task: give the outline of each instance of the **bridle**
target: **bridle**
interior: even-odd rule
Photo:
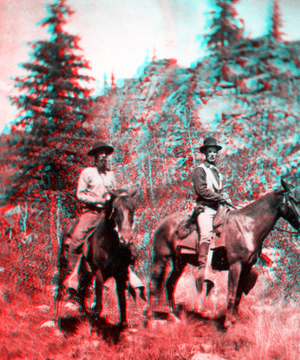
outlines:
[[[298,224],[300,220],[298,214],[296,213],[295,212],[291,203],[291,201],[289,195],[290,191],[284,193],[284,197],[282,205],[283,209],[280,211],[283,213],[287,212],[285,211],[290,211],[290,213],[292,213],[294,218],[293,220],[298,222]],[[299,230],[297,232],[293,232],[282,229],[274,226],[272,230],[276,230],[282,232],[284,232],[289,234],[292,236],[299,236],[300,234],[300,227]],[[285,218],[284,215],[283,217]]]
[[[295,213],[295,212],[292,205],[291,204],[289,195],[288,194],[292,191],[285,191],[284,194],[283,202],[281,206],[281,213],[283,214],[288,211],[290,211],[291,214],[292,212],[295,221],[300,222],[300,219],[297,213]],[[273,230],[278,230],[276,231],[287,233],[291,235],[292,236],[300,236],[300,227],[299,230],[296,232],[288,231],[274,226],[272,229]],[[236,210],[238,210],[238,208],[231,204],[227,203],[225,204]]]
[[[109,217],[109,220],[113,219],[114,220],[116,225],[117,225],[115,228],[119,236],[120,242],[124,245],[125,245],[129,246],[133,244],[133,236],[132,234],[129,241],[126,241],[126,240],[123,235],[120,234],[119,231],[116,218],[116,209],[112,202],[112,210]],[[124,196],[128,196],[128,194],[123,194],[125,195],[117,195],[121,197]]]

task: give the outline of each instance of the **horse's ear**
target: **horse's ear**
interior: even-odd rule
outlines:
[[[290,192],[293,188],[294,187],[290,184],[287,184],[281,177],[281,184],[285,191]]]
[[[134,197],[136,194],[138,190],[137,186],[136,188],[135,188],[131,191],[129,195],[132,197]]]
[[[107,192],[111,195],[112,199],[115,199],[118,195],[116,193],[109,189],[107,189]]]

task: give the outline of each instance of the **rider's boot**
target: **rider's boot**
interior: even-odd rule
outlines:
[[[196,277],[196,288],[199,293],[203,292],[202,291],[204,280],[204,274],[207,258],[210,245],[208,242],[204,242],[200,244],[200,246],[198,258],[199,267],[197,268],[199,269],[198,273]]]

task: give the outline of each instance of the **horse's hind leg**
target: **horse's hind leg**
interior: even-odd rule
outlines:
[[[163,300],[164,288],[164,284],[166,272],[166,265],[167,259],[165,257],[158,259],[154,259],[154,264],[153,262],[151,276],[149,283],[149,300],[148,305],[149,303],[148,309],[146,313],[148,318],[151,317],[154,310],[158,312],[164,312],[163,304],[166,303],[166,296]],[[167,312],[169,312],[169,308],[168,310]]]
[[[168,304],[171,309],[172,312],[175,312],[176,308],[174,296],[175,289],[177,282],[183,271],[185,266],[185,263],[179,263],[176,268],[175,263],[176,260],[173,259],[173,265],[170,273],[166,283],[167,296],[168,300]]]

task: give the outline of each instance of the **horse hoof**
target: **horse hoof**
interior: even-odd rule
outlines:
[[[226,319],[224,323],[224,327],[227,329],[231,328],[235,323],[237,321],[234,319]]]
[[[119,326],[121,329],[125,329],[129,327],[128,326],[127,322],[121,322],[120,324],[119,322]]]

